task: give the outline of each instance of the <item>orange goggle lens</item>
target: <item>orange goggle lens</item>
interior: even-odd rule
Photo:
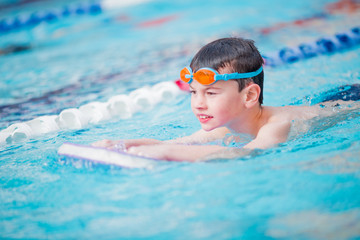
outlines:
[[[256,76],[262,72],[263,70],[262,66],[260,66],[260,68],[255,71],[251,72],[239,73],[237,72],[225,74],[220,74],[215,70],[211,68],[202,68],[193,74],[191,69],[187,67],[181,70],[180,75],[181,80],[189,84],[191,83],[193,79],[195,79],[201,84],[205,85],[209,85],[214,83],[219,80],[223,80],[226,81],[234,79],[241,79],[250,78]]]
[[[215,81],[215,75],[216,73],[210,70],[206,69],[201,69],[194,73],[194,79],[195,79],[200,83],[204,85],[209,85],[214,83]]]
[[[187,67],[183,68],[180,72],[180,79],[185,82],[188,83],[192,82],[191,81],[191,73]]]
[[[204,85],[209,85],[214,83],[215,81],[215,77],[216,73],[210,70],[205,69],[201,69],[196,72],[197,73],[192,74],[191,70],[188,68],[186,67],[180,71],[180,79],[185,82],[187,83],[191,83],[192,82],[192,78],[196,79],[198,82]]]

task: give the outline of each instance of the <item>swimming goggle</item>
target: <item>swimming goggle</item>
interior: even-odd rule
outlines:
[[[262,66],[259,69],[253,72],[243,73],[236,73],[238,72],[227,74],[220,74],[215,70],[211,68],[202,68],[197,71],[193,73],[190,67],[186,67],[181,70],[180,73],[180,79],[186,83],[190,84],[193,80],[194,78],[200,83],[204,85],[210,85],[220,80],[224,80],[224,81],[236,79],[241,79],[248,78],[256,76],[261,73],[263,69]]]

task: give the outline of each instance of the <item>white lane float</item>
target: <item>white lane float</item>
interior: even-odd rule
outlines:
[[[127,95],[123,94],[111,97],[107,102],[91,102],[81,106],[78,108],[71,108],[62,110],[58,115],[43,116],[24,122],[16,123],[0,131],[0,144],[17,142],[45,134],[63,129],[79,129],[83,128],[89,124],[96,124],[113,118],[128,119],[132,117],[135,113],[139,113],[149,111],[156,105],[163,102],[171,101],[184,92],[185,91],[180,90],[175,82],[161,82],[152,87],[146,86],[133,91]]]

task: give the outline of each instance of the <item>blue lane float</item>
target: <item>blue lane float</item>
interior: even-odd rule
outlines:
[[[34,27],[44,22],[53,22],[65,18],[73,16],[91,15],[95,15],[100,13],[108,9],[112,9],[118,7],[122,7],[137,4],[148,0],[124,0],[120,1],[114,0],[104,0],[100,2],[98,2],[75,4],[70,5],[55,9],[45,11],[41,11],[25,14],[21,14],[17,16],[0,19],[0,33],[6,33],[24,28]]]
[[[0,20],[0,33],[4,33],[26,27],[33,27],[43,22],[52,22],[64,18],[71,16],[89,14],[98,14],[102,12],[103,6],[99,3],[91,3],[87,4],[83,4],[66,6],[62,8],[46,11],[41,11],[28,14],[24,14],[11,18],[7,18]]]
[[[333,36],[321,38],[313,42],[307,43],[303,43],[295,47],[285,47],[276,52],[270,53],[262,56],[265,61],[265,65],[270,66],[276,66],[289,63],[293,63],[304,59],[308,59],[320,55],[329,54],[345,50],[357,45],[360,43],[360,27],[355,27],[346,32],[337,33]]]

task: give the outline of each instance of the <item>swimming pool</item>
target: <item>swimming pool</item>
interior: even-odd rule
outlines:
[[[138,169],[124,169],[108,166],[96,166],[81,162],[60,161],[57,155],[58,146],[67,141],[86,144],[105,138],[154,138],[162,140],[188,135],[201,127],[192,115],[189,96],[185,92],[172,101],[158,104],[151,110],[138,113],[127,119],[112,119],[78,129],[64,129],[21,141],[0,145],[0,238],[55,239],[89,238],[120,239],[252,239],[256,238],[317,239],[355,239],[360,237],[360,186],[360,109],[339,113],[336,117],[315,122],[311,131],[276,148],[270,149],[258,155],[237,159],[198,163],[162,163],[152,170]],[[14,123],[27,121],[43,115],[59,114],[63,110],[96,101],[104,102],[117,94],[127,94],[144,86],[177,79],[179,69],[186,65],[200,46],[217,37],[236,35],[254,38],[261,53],[276,51],[285,46],[293,46],[352,28],[360,20],[357,8],[350,13],[340,4],[335,12],[325,8],[335,1],[300,1],[296,2],[272,1],[215,1],[202,1],[150,1],[137,5],[110,9],[94,15],[83,14],[3,33],[0,38],[0,48],[5,49],[12,45],[28,46],[29,50],[0,55],[0,81],[1,130]],[[344,84],[359,83],[359,70],[360,50],[358,45],[350,49],[272,68],[266,67],[264,104],[277,106],[296,103],[308,104],[323,92]],[[40,1],[9,7],[10,1],[0,1],[5,7],[2,16],[12,17],[23,12],[27,13],[43,9],[57,9],[65,3],[60,1]],[[309,19],[302,24],[295,23],[300,19]]]

